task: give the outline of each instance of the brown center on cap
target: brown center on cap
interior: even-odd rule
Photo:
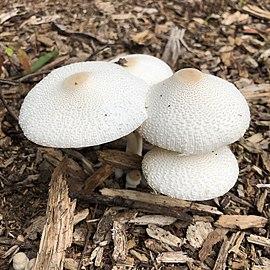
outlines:
[[[174,76],[180,81],[187,83],[194,84],[198,82],[202,79],[203,75],[204,74],[200,71],[196,69],[192,68],[184,68],[186,69],[182,69],[176,72]]]
[[[91,73],[89,72],[82,72],[78,73],[71,75],[64,80],[63,83],[64,88],[75,90],[77,89],[86,83],[91,75]]]

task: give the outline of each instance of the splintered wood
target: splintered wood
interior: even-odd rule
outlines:
[[[241,229],[256,228],[260,228],[264,227],[267,223],[268,219],[264,217],[252,215],[221,215],[215,224],[215,225],[220,227],[234,229]]]
[[[101,194],[107,196],[116,197],[118,196],[126,199],[130,199],[136,201],[144,202],[150,204],[164,206],[169,207],[167,208],[174,207],[185,208],[191,211],[204,212],[213,214],[218,215],[222,215],[223,213],[221,212],[215,207],[210,206],[202,204],[176,199],[161,195],[156,195],[130,190],[122,190],[103,188],[104,189],[100,190]]]
[[[50,185],[46,216],[46,223],[43,230],[40,245],[35,264],[33,269],[36,270],[48,269],[55,270],[63,269],[66,249],[72,245],[74,212],[76,204],[76,200],[71,202],[68,196],[68,188],[64,174],[67,167],[67,161],[65,158],[55,170],[52,176]]]

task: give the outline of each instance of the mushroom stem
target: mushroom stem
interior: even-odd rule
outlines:
[[[126,136],[127,142],[126,148],[126,152],[128,152],[136,154],[141,156],[142,155],[143,141],[142,137],[140,135],[137,131],[135,131]],[[140,184],[142,176],[141,177],[141,172],[138,170],[132,170],[126,174],[126,188],[135,188]]]
[[[142,154],[142,147],[143,143],[142,138],[137,131],[135,131],[126,136],[127,143],[126,148],[126,152],[128,152],[136,154],[141,156]]]

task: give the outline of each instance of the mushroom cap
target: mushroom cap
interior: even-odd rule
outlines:
[[[84,62],[67,65],[54,70],[31,90],[25,98],[20,111],[19,123],[26,137],[30,140],[38,144],[45,146],[67,148],[93,146],[115,140],[128,134],[138,128],[147,116],[145,108],[145,98],[149,87],[144,81],[139,79],[132,75],[120,66],[110,63],[109,62]]]
[[[211,199],[222,195],[232,188],[236,182],[239,172],[237,160],[229,148],[226,146],[217,150],[204,154],[185,156],[173,151],[171,151],[156,147],[149,151],[144,157],[142,164],[142,171],[149,185],[155,190],[163,194],[176,198],[194,201]]]
[[[132,55],[127,55],[118,57],[110,61],[112,62],[116,62],[123,58],[127,61],[126,62],[123,66],[128,71],[135,76],[143,80],[150,85],[152,85],[164,80],[168,78],[173,75],[173,71],[172,70],[165,62],[158,58],[153,56],[141,54],[130,54]]]
[[[15,254],[13,258],[13,266],[14,270],[25,270],[26,267],[29,261],[29,260],[25,253],[21,252],[19,252]]]
[[[250,117],[249,107],[245,99],[238,89],[233,84],[213,75],[205,74],[193,68],[181,69],[169,78],[151,87],[146,98],[146,105],[148,116],[147,120],[143,123],[139,130],[140,134],[149,142],[160,147],[185,154],[195,154],[208,152],[217,149],[222,146],[230,144],[242,137],[249,125]]]

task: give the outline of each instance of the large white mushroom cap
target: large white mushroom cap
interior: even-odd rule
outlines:
[[[145,81],[150,85],[152,85],[162,81],[170,77],[173,73],[172,69],[163,61],[156,57],[148,55],[140,54],[130,54],[132,55],[120,56],[110,61],[113,62],[118,62],[119,60],[124,58],[126,62],[124,63],[123,67],[135,76]]]
[[[208,152],[216,149],[222,146],[230,144],[241,138],[249,125],[250,117],[249,107],[245,99],[238,89],[233,84],[213,75],[205,74],[193,68],[181,69],[169,78],[151,87],[148,93],[146,104],[148,115],[147,120],[143,123],[139,131],[146,140],[153,144],[166,149],[180,152],[184,154],[192,154]]]
[[[145,101],[146,94],[148,90],[148,86],[144,81],[137,78],[120,66],[112,63],[104,62],[83,62],[64,66],[53,71],[33,88],[26,97],[22,105],[19,118],[20,125],[26,137],[30,140],[38,144],[45,146],[68,148],[71,147],[81,147],[97,145],[117,139],[126,135],[137,129],[146,118]]]
[[[184,156],[176,152],[163,149],[156,147],[149,151],[144,157],[142,164],[143,173],[149,185],[155,190],[161,193],[176,198],[194,201],[211,199],[223,195],[233,187],[237,180],[239,171],[237,161],[230,149],[226,146],[209,153],[197,155]]]

